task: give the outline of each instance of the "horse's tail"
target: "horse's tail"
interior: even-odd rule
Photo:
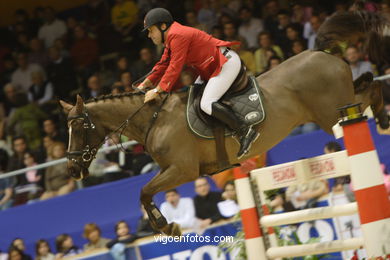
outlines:
[[[386,47],[384,43],[384,30],[390,26],[390,22],[388,18],[379,13],[360,11],[355,11],[351,12],[341,12],[333,15],[322,24],[318,31],[315,46],[316,50],[326,51],[332,54],[339,55],[343,55],[347,45],[354,45],[363,39],[364,47],[366,53],[372,61],[377,62],[382,61],[389,57],[382,57]]]

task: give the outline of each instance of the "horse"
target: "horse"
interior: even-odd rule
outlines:
[[[84,102],[79,95],[75,105],[59,101],[68,118],[69,137],[68,154],[68,169],[71,176],[76,179],[82,179],[88,177],[88,168],[102,142],[111,133],[121,131],[126,136],[142,144],[161,169],[141,190],[140,199],[148,214],[151,223],[154,228],[168,235],[181,235],[180,227],[175,223],[169,224],[153,202],[153,197],[156,193],[172,189],[182,184],[193,181],[201,176],[214,174],[220,171],[215,146],[215,140],[198,137],[188,129],[185,112],[187,100],[187,93],[161,94],[154,102],[144,103],[144,95],[139,92],[103,96]],[[249,153],[239,160],[235,157],[240,145],[231,137],[226,138],[225,145],[229,161],[233,165],[259,154],[265,152],[285,138],[295,127],[308,122],[316,122],[325,132],[332,133],[332,128],[338,121],[339,115],[337,109],[348,104],[361,103],[362,110],[371,106],[382,128],[389,128],[389,117],[384,115],[383,102],[380,84],[372,83],[370,78],[366,75],[354,82],[348,64],[337,56],[325,51],[330,45],[321,46],[322,50],[308,50],[289,59],[270,71],[256,78],[264,97],[263,104],[266,116],[263,122],[255,127],[261,135],[253,144]],[[370,27],[362,21],[364,30],[380,32],[376,26]],[[357,19],[364,19],[362,15]]]

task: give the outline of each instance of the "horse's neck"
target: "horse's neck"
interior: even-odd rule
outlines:
[[[93,122],[104,131],[104,135],[108,135],[113,132],[122,133],[130,138],[143,144],[148,127],[153,114],[153,106],[148,104],[145,105],[140,109],[143,104],[144,96],[136,96],[132,96],[105,100],[87,104],[87,108],[91,116]],[[128,119],[130,120],[126,123],[124,122]],[[121,124],[124,129],[120,128]]]

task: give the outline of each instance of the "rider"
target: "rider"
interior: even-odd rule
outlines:
[[[153,43],[157,45],[162,43],[166,46],[164,52],[160,60],[154,67],[151,74],[137,87],[142,90],[148,87],[155,86],[158,81],[157,87],[145,93],[145,102],[155,99],[161,91],[170,92],[178,79],[184,65],[192,66],[200,74],[194,84],[199,84],[204,81],[208,81],[205,87],[200,106],[205,113],[219,120],[236,132],[240,140],[240,149],[237,155],[238,159],[248,152],[251,144],[258,137],[258,133],[247,123],[242,119],[236,116],[229,106],[217,101],[224,95],[238,75],[241,67],[241,61],[238,55],[227,47],[240,43],[236,42],[229,42],[216,39],[204,32],[191,27],[184,26],[174,21],[169,11],[163,8],[154,8],[147,13],[144,20],[144,31],[148,29],[148,37],[152,39]]]

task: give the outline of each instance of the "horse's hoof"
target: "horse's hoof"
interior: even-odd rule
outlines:
[[[181,236],[182,232],[179,224],[173,222],[173,223],[168,224],[162,228],[161,227],[161,231],[166,235],[171,236]]]

